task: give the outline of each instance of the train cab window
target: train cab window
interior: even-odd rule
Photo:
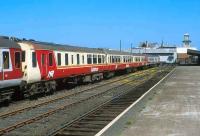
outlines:
[[[53,66],[53,54],[51,53],[49,53],[49,66]]]
[[[3,53],[3,69],[9,69],[9,52],[5,51]]]
[[[87,55],[87,64],[92,64],[92,55],[88,54],[90,55]]]
[[[98,55],[98,64],[101,64],[102,62],[102,60],[101,55]]]
[[[36,52],[32,52],[32,67],[37,67]]]
[[[97,64],[97,55],[93,55],[93,64]]]
[[[25,61],[26,52],[24,51],[22,51],[22,62],[26,62]]]
[[[61,66],[61,53],[57,53],[57,65],[60,66]]]
[[[21,57],[20,52],[15,52],[15,68],[20,68],[21,66]]]
[[[68,65],[68,55],[69,54],[65,53],[65,65]]]
[[[75,63],[74,62],[74,57],[75,56],[71,55],[71,64]]]
[[[84,64],[84,55],[82,55],[82,64]]]
[[[77,54],[77,63],[79,66],[80,62],[80,56],[81,55]]]

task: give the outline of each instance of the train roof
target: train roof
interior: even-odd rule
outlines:
[[[131,55],[131,53],[127,52],[120,51],[114,50],[105,49],[101,48],[92,48],[86,47],[74,46],[66,44],[60,44],[44,42],[29,40],[25,40],[22,42],[28,43],[34,46],[35,49],[44,49],[49,50],[66,51],[76,52],[93,53],[107,54],[124,55]]]
[[[79,52],[94,53],[104,53],[102,49],[94,48],[82,47],[78,46],[74,46],[65,44],[66,45],[62,44],[58,44],[45,42],[35,41],[22,41],[28,43],[29,43],[34,46],[35,49],[42,49],[51,50],[64,51]]]
[[[18,44],[14,41],[8,37],[4,36],[0,36],[0,48],[20,48],[19,44]]]

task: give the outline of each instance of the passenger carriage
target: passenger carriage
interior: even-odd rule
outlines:
[[[19,45],[15,42],[11,41],[8,37],[0,37],[0,102],[4,100],[5,99],[9,99],[12,94],[16,91],[19,91],[19,89],[18,89],[22,81],[22,78],[23,74],[21,68],[21,49]],[[15,88],[15,91],[12,90]]]
[[[14,93],[18,95],[24,94],[28,97],[43,93],[44,94],[53,93],[56,89],[57,86],[62,86],[69,82],[77,83],[84,82],[91,82],[111,77],[116,73],[120,71],[130,72],[140,67],[144,67],[152,64],[159,61],[158,59],[153,57],[152,55],[149,59],[147,55],[137,54],[132,54],[127,52],[123,52],[114,50],[94,48],[78,47],[67,45],[63,45],[51,43],[35,41],[31,40],[22,40],[14,38],[1,37],[0,40],[0,89],[4,89],[1,93],[5,92],[6,88],[10,88],[9,90],[15,89],[8,94]]]

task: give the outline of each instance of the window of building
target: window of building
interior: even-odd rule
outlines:
[[[36,56],[36,52],[32,52],[32,67],[37,67],[37,61]]]
[[[65,65],[68,65],[68,55],[69,54],[65,53]]]
[[[61,53],[57,53],[57,65],[60,66],[61,66]]]
[[[53,54],[51,53],[49,53],[49,66],[52,66],[53,64]]]
[[[26,52],[24,51],[22,51],[22,62],[26,62],[25,61]]]
[[[110,63],[112,63],[112,56],[110,56]]]
[[[88,54],[87,57],[87,64],[92,64],[92,55]]]
[[[77,54],[77,63],[79,66],[80,62],[80,56],[81,55]]]
[[[15,52],[15,68],[20,68],[21,66],[21,57],[20,52]]]
[[[9,52],[5,51],[3,53],[3,69],[9,69]]]

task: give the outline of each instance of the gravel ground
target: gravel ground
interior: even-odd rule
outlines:
[[[98,97],[94,99],[89,100],[81,103],[69,109],[65,109],[54,114],[48,117],[31,124],[27,125],[26,126],[15,130],[10,133],[6,134],[10,136],[11,135],[46,135],[51,132],[58,127],[63,124],[65,124],[70,121],[77,117],[94,108],[100,104],[101,103],[107,101],[111,99],[115,96],[125,91],[128,91],[133,88],[134,85],[138,83],[137,82],[133,82],[130,84],[128,84],[125,86],[114,89],[113,90],[113,91],[108,93],[102,97]]]

